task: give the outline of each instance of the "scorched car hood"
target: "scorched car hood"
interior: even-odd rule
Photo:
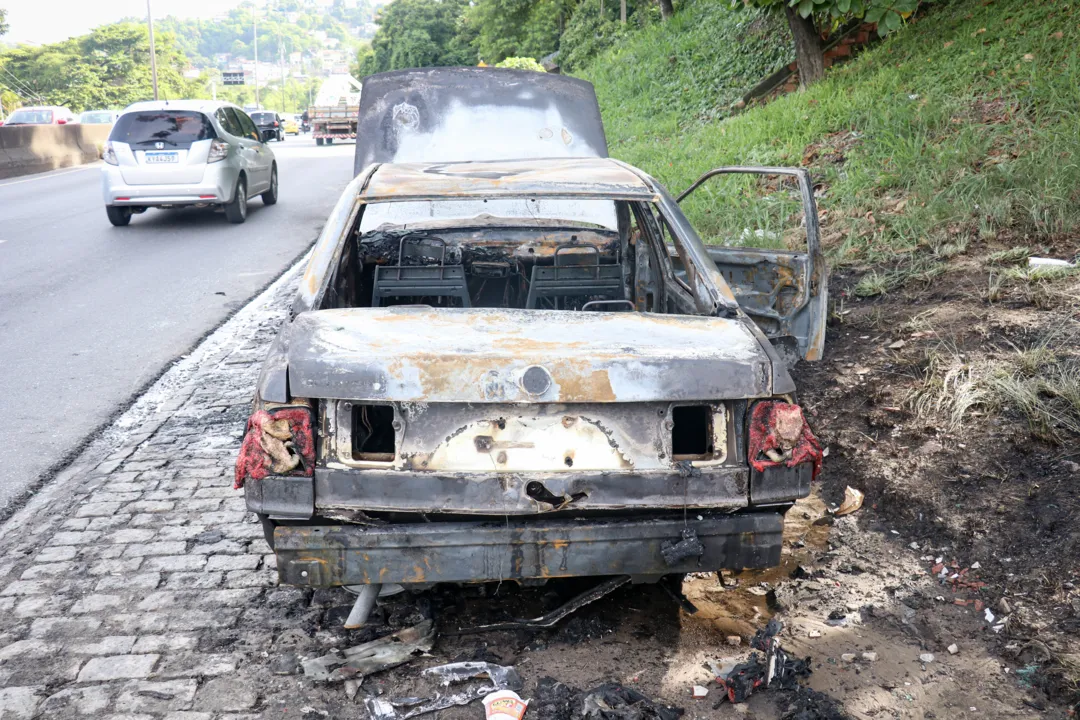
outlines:
[[[738,319],[634,313],[485,309],[436,309],[421,307],[327,309],[299,314],[289,328],[288,375],[291,394],[298,397],[431,403],[580,402],[626,402],[734,399],[772,395],[771,362],[753,333]]]

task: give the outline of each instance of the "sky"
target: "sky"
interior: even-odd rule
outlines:
[[[94,27],[116,21],[124,17],[146,17],[147,0],[0,0],[0,7],[7,9],[7,21],[10,27],[8,34],[2,37],[3,42],[44,44],[55,42],[86,33]],[[200,17],[207,18],[226,11],[239,4],[240,0],[150,0],[155,18],[170,14],[180,17]]]

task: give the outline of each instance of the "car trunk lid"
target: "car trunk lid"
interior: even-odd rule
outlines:
[[[499,403],[512,402],[638,402],[664,400],[720,400],[771,395],[771,370],[768,358],[752,332],[738,319],[694,316],[538,310],[475,309],[442,309],[403,307],[322,310],[302,313],[293,321],[289,333],[289,382],[292,395],[300,397],[409,402]]]

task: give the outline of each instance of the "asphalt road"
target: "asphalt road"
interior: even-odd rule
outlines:
[[[0,512],[23,494],[86,439],[168,365],[280,273],[312,243],[352,173],[353,144],[316,147],[311,137],[290,137],[283,143],[271,143],[279,164],[279,204],[269,208],[254,198],[246,224],[230,225],[221,213],[207,210],[148,210],[125,228],[112,228],[106,217],[101,196],[99,167],[92,166],[0,181],[0,414],[3,430],[0,442]]]

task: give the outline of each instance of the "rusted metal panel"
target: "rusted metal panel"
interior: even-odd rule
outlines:
[[[354,170],[357,174],[373,163],[394,162],[487,160],[607,155],[607,145],[596,95],[590,83],[565,76],[505,69],[460,67],[413,69],[367,76],[362,83]]]
[[[545,473],[658,472],[669,475],[678,471],[673,448],[674,413],[684,403],[506,404],[392,403],[395,457],[377,462],[355,454],[353,439],[357,432],[357,404],[351,401],[326,401],[322,404],[323,418],[324,463],[331,468],[372,468],[459,473]],[[708,457],[690,458],[692,467],[701,468],[744,463],[733,445],[741,419],[721,403],[709,403],[713,421],[713,451]]]
[[[769,567],[779,564],[784,516],[778,513],[741,514],[639,518],[502,520],[491,522],[404,524],[374,527],[344,526],[277,527],[274,537],[281,583],[320,586],[390,583],[467,582],[605,575],[658,576],[671,573]],[[662,548],[683,537],[684,529],[694,532],[704,548],[701,556],[691,555],[670,564],[663,559]]]
[[[317,469],[315,481],[315,506],[320,509],[360,509],[366,512],[389,511],[509,516],[535,515],[552,511],[557,504],[535,498],[555,496],[568,499],[564,506],[575,511],[598,511],[684,509],[736,510],[747,506],[748,474],[746,467],[721,467],[681,473],[672,470],[647,472],[627,471],[623,472],[501,473],[494,470],[488,473],[415,472],[388,470]],[[544,488],[537,488],[531,483],[540,483]]]
[[[810,361],[819,360],[823,355],[827,305],[827,266],[820,245],[819,219],[813,194],[813,185],[809,172],[801,168],[735,166],[716,168],[704,174],[677,197],[680,202],[712,177],[742,174],[791,177],[797,181],[802,202],[807,244],[807,251],[789,251],[769,250],[746,247],[708,247],[708,252],[742,307],[758,324],[770,339],[791,345],[780,348],[790,356],[789,364],[800,358]]]
[[[365,202],[483,197],[491,199],[505,197],[585,197],[589,198],[655,200],[658,192],[642,177],[618,161],[601,158],[557,158],[493,161],[383,164],[376,167],[360,196]]]
[[[289,380],[292,393],[303,397],[436,403],[571,402],[642,402],[664,400],[719,400],[772,395],[770,361],[752,332],[738,319],[676,315],[500,309],[442,309],[402,307],[325,310],[301,314],[292,322],[289,346]],[[526,373],[535,366],[545,382],[531,389],[525,385]]]

